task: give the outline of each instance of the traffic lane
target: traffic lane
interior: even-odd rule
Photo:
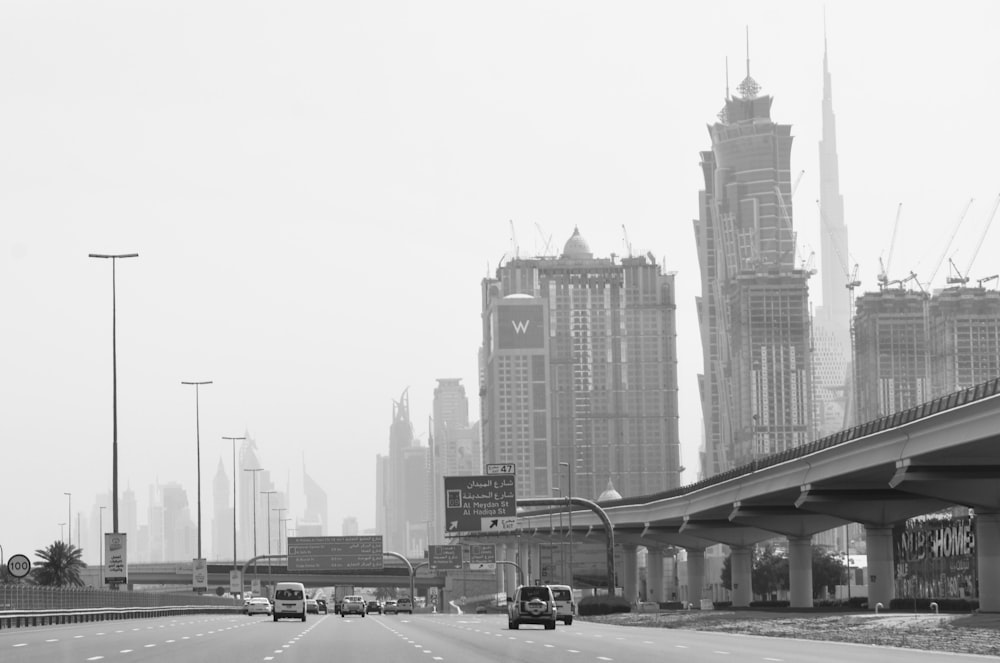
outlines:
[[[421,614],[397,620],[390,617],[379,621],[401,640],[418,651],[428,651],[433,661],[454,662],[496,663],[514,661],[529,663],[579,663],[595,661],[642,661],[656,655],[654,650],[647,651],[642,659],[615,658],[610,643],[582,641],[574,626],[566,627],[560,623],[555,630],[547,630],[541,625],[523,625],[517,630],[508,630],[506,616],[494,615],[431,615]]]
[[[236,615],[218,616],[200,616],[172,617],[35,628],[0,632],[0,660],[4,663],[39,663],[81,661],[181,661],[199,663],[216,663],[229,660],[250,661],[286,660],[284,656],[307,641],[306,637],[322,620],[272,622],[269,617]]]
[[[848,659],[855,663],[896,663],[920,661],[939,661],[946,655],[949,661],[982,661],[977,656],[821,641],[801,640],[745,635],[598,624],[578,620],[568,627],[560,624],[555,631],[546,631],[540,627],[522,627],[518,630],[507,630],[506,616],[488,615],[476,616],[462,615],[424,622],[414,619],[414,628],[448,630],[462,645],[488,649],[500,658],[488,657],[480,660],[498,660],[549,661],[615,661],[631,663],[653,660],[669,660],[718,663],[739,657],[740,663],[840,663]],[[428,633],[408,633],[401,625],[400,632],[415,640],[420,637],[433,644]]]

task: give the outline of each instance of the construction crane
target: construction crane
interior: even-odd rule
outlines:
[[[888,271],[890,267],[901,214],[901,209],[902,203],[898,204],[895,220],[889,247],[889,254],[887,259],[884,264],[881,257],[879,257],[880,271],[877,277],[880,290],[890,286],[888,275]],[[901,284],[901,281],[896,282]]]
[[[977,279],[977,287],[982,288],[984,283],[990,281],[996,281],[1000,279],[1000,275],[995,274],[984,278]]]
[[[515,229],[512,220],[509,220],[509,222],[511,233],[511,249],[515,259],[519,258],[519,247],[518,247]]]
[[[967,278],[969,276],[973,264],[984,241],[987,233],[999,207],[1000,207],[1000,196],[998,196],[994,203],[989,216],[971,257],[964,273]],[[990,279],[994,277],[986,277]]]
[[[927,282],[929,287],[936,276],[951,245],[960,227],[967,215],[968,210],[974,199],[970,199],[966,204],[961,213],[946,244],[943,248],[942,252]],[[948,276],[947,283],[953,283],[953,277]],[[966,277],[965,281],[959,281],[963,283],[969,280]],[[963,278],[960,272],[958,278]],[[955,272],[959,271],[955,267]]]
[[[970,280],[967,274],[963,275],[963,274],[954,263],[953,259],[949,258],[949,274],[946,278],[946,283],[950,285],[955,285],[962,286]]]
[[[627,253],[627,257],[630,258],[633,256],[632,247],[628,237],[626,228],[624,224],[622,224],[623,238],[624,245],[626,249]]]
[[[544,247],[541,254],[543,256],[548,256],[548,253],[552,238],[551,233],[546,240],[543,230],[540,224],[536,221],[535,225],[541,238],[544,243]]]
[[[791,197],[794,197],[796,191],[802,178],[805,173],[805,170],[801,170],[791,188]]]

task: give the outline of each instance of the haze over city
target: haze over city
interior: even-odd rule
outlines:
[[[727,90],[750,73],[774,99],[772,119],[793,126],[792,173],[804,172],[792,204],[800,260],[819,269],[818,157],[824,33],[827,39],[845,220],[851,233],[849,265],[858,264],[862,290],[875,290],[880,256],[900,278],[914,271],[926,287],[942,287],[949,263],[925,283],[944,254],[976,280],[999,272],[1000,230],[982,234],[1000,186],[992,160],[999,139],[987,126],[998,95],[993,79],[1000,60],[990,33],[1000,10],[988,2],[949,3],[947,9],[894,3],[777,3],[716,3],[679,9],[657,2],[608,7],[597,3],[391,3],[199,4],[22,3],[0,7],[0,118],[0,203],[4,220],[0,237],[0,430],[4,451],[0,543],[7,553],[30,553],[58,538],[71,492],[74,512],[88,510],[111,485],[111,265],[89,253],[139,253],[116,267],[120,484],[137,492],[140,515],[150,483],[177,481],[195,498],[195,407],[193,391],[180,381],[212,380],[200,392],[203,501],[220,460],[231,471],[229,436],[253,436],[262,463],[301,511],[302,465],[328,491],[331,535],[348,515],[373,528],[375,455],[387,452],[393,402],[408,387],[412,422],[423,441],[436,378],[461,377],[477,420],[477,353],[482,340],[480,281],[513,255],[557,254],[577,227],[597,256],[652,253],[665,271],[677,271],[680,426],[685,482],[696,480],[702,432],[697,380],[703,364],[694,300],[701,288],[692,225],[703,183],[699,162]],[[809,286],[813,305],[821,304],[818,272]],[[903,204],[894,248],[890,243],[899,202]],[[960,229],[956,224],[968,200],[974,200]]]

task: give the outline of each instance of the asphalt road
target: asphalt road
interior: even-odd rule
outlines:
[[[982,657],[846,644],[689,631],[607,625],[576,621],[570,628],[560,624],[554,632],[538,626],[523,626],[518,630],[508,630],[504,615],[416,615],[349,617],[311,614],[307,621],[274,621],[265,616],[194,616],[41,627],[0,631],[0,663],[81,663],[94,660],[116,663],[160,662],[182,663],[253,663],[273,661],[284,663],[316,663],[368,661],[375,663],[509,663],[596,663],[600,662],[637,663],[668,661],[727,663],[879,663],[939,661],[946,656],[949,662],[984,661]]]

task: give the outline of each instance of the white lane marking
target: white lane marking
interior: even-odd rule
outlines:
[[[675,645],[676,649],[677,648],[685,649],[688,648],[687,646],[683,645]]]
[[[712,652],[715,654],[728,655],[731,653],[727,651],[716,650]]]
[[[14,648],[23,647],[27,646],[28,643],[18,643],[20,644],[15,644],[11,646]]]
[[[597,657],[598,660],[607,661],[613,661],[613,659],[611,658],[600,656]]]
[[[443,658],[439,656],[435,656],[434,655],[433,660],[439,661],[443,660]]]
[[[579,650],[575,650],[569,649],[571,650],[567,650],[568,653],[580,653]],[[600,658],[599,656],[598,658]]]
[[[176,641],[172,639],[169,639],[165,642],[168,643],[173,643]]]
[[[272,660],[275,658],[272,656],[267,656],[266,658],[265,656],[263,660],[268,661]]]
[[[776,662],[783,662],[784,660],[785,659],[774,658],[770,658],[766,657],[762,660]]]
[[[549,648],[554,648],[554,645],[550,644],[545,644],[544,647]]]
[[[643,641],[642,644],[654,644],[654,642],[652,641]]]
[[[46,639],[45,642],[47,643],[58,642],[58,639],[52,638],[54,639]]]
[[[431,650],[424,649],[422,652],[423,653],[428,654],[432,653]]]
[[[127,653],[131,653],[134,651],[130,649],[125,649],[127,650],[120,650],[119,654],[120,653],[123,654]]]
[[[100,660],[104,658],[103,656],[95,656],[85,659],[88,661],[93,661]]]
[[[151,648],[156,647],[156,644],[154,643],[152,644],[150,644],[144,645],[144,648]]]
[[[73,639],[80,639],[86,637],[82,635],[77,635],[73,637],[75,638]]]

